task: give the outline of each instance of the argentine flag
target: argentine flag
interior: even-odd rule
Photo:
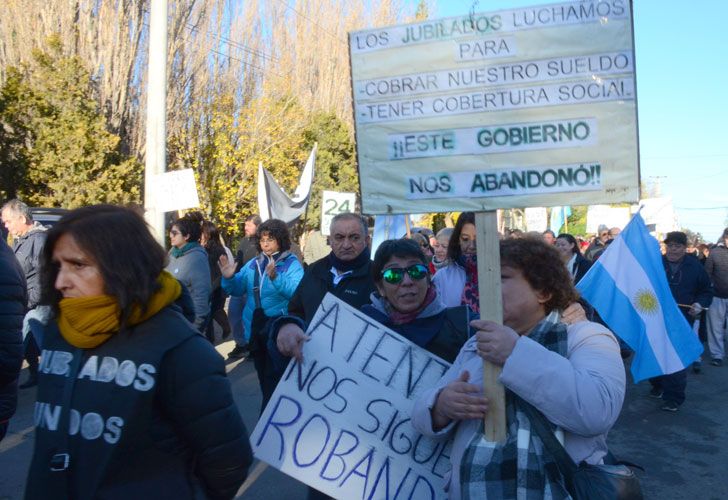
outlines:
[[[579,292],[597,311],[613,332],[627,343],[636,352],[631,368],[635,382],[656,376],[674,373],[687,367],[702,353],[703,348],[684,316],[679,310],[669,288],[658,243],[649,233],[642,218],[638,212],[577,285]]]
[[[550,221],[549,227],[552,232],[557,235],[559,234],[561,228],[564,224],[567,219],[571,214],[571,206],[556,206],[551,208]]]

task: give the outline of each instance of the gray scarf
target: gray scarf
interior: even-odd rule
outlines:
[[[529,419],[516,403],[516,396],[510,391],[506,390],[506,405],[507,437],[505,443],[495,444],[484,440],[482,423],[479,433],[475,435],[466,449],[460,468],[460,476],[462,487],[462,498],[467,499],[496,499],[515,498],[528,500],[555,499],[565,499],[570,498],[563,484],[563,479],[554,461],[545,450],[542,441],[536,433],[532,433]],[[554,352],[566,357],[567,349],[566,325],[560,322],[560,312],[554,311],[545,318],[529,333],[528,337]]]

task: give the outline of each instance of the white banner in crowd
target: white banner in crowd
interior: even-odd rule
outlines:
[[[639,203],[640,213],[646,225],[650,226],[654,225],[654,231],[662,236],[669,232],[679,230],[676,214],[674,210],[672,197],[671,196],[643,199]]]
[[[585,0],[498,11],[353,32],[349,36],[359,175],[364,213],[377,214],[437,212],[564,205],[564,194],[569,192],[568,205],[636,201],[639,197],[636,114],[635,67],[630,2],[626,0]]]
[[[322,193],[322,209],[321,232],[324,236],[330,235],[330,227],[332,218],[341,213],[351,212],[355,211],[356,193],[337,192],[324,190]]]
[[[527,231],[535,231],[542,232],[548,229],[548,220],[547,209],[544,207],[530,207],[525,209],[526,227]]]
[[[327,294],[307,330],[312,339],[304,344],[304,364],[291,361],[251,436],[255,456],[287,474],[333,497],[341,499],[371,499],[414,498],[421,500],[446,498],[444,477],[449,469],[450,442],[429,439],[416,432],[410,424],[410,410],[418,395],[435,384],[448,368],[449,364],[427,352],[331,295]]]
[[[611,207],[607,205],[593,205],[588,207],[587,212],[586,232],[596,234],[598,230],[599,225],[606,225],[608,228],[617,227],[621,229],[625,227],[630,220],[632,215],[629,207]]]
[[[156,175],[154,185],[156,205],[155,207],[158,211],[167,212],[199,207],[199,202],[196,184],[192,168],[182,170],[171,171]]]

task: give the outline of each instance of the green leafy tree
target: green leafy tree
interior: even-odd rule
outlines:
[[[302,133],[302,168],[314,143],[318,143],[318,149],[315,168],[314,181],[311,193],[306,223],[306,228],[319,228],[321,221],[321,210],[322,190],[328,190],[342,192],[354,192],[358,193],[359,189],[355,155],[355,147],[346,124],[333,113],[320,112],[313,115]]]
[[[4,141],[1,147],[2,172],[17,167],[10,187],[2,187],[7,192],[23,196],[30,204],[71,208],[97,203],[130,203],[139,201],[143,169],[136,159],[126,157],[119,152],[120,137],[109,132],[95,96],[95,83],[79,57],[65,57],[58,36],[48,38],[47,51],[34,51],[33,60],[19,68],[10,68],[8,78],[0,93],[2,100],[0,119],[6,132],[0,139]]]
[[[28,132],[24,126],[21,114],[15,105],[22,90],[22,77],[16,70],[12,69],[8,73],[8,78],[0,90],[0,199],[11,199],[19,196],[18,191],[24,183],[27,176],[28,161],[27,154],[26,139]]]

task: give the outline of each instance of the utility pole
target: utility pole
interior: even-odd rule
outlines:
[[[157,210],[154,192],[155,176],[166,171],[166,97],[167,75],[167,33],[168,11],[167,0],[151,0],[148,69],[148,91],[146,135],[145,196],[144,202],[145,208],[145,218],[158,242],[164,244],[164,213]]]

